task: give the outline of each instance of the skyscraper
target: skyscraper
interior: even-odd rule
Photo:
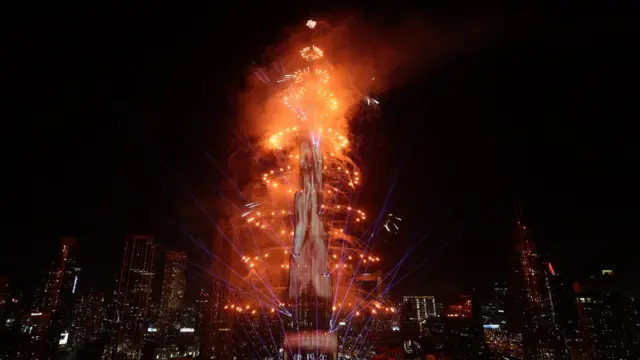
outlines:
[[[49,348],[48,353],[53,354],[59,351],[64,353],[68,351],[73,343],[72,323],[76,297],[76,289],[79,277],[80,270],[77,266],[76,259],[76,238],[65,237],[61,239],[60,253],[58,261],[54,263],[53,268],[49,271],[45,285],[41,310],[44,313],[49,314],[50,324],[50,328],[48,332],[48,344]]]
[[[209,308],[204,315],[204,319],[202,329],[203,333],[202,338],[201,354],[207,359],[212,358],[225,360],[232,359],[233,354],[232,343],[232,335],[231,331],[233,318],[228,315],[224,310],[224,306],[229,302],[229,289],[228,285],[229,275],[229,269],[231,258],[231,240],[227,238],[227,234],[231,234],[229,222],[225,219],[220,219],[218,223],[220,231],[217,232],[213,239],[213,257],[211,267],[212,275],[213,273],[211,295],[208,301]]]
[[[495,321],[502,327],[506,328],[507,322],[508,320],[507,315],[510,311],[508,297],[509,289],[505,283],[500,283],[496,282],[495,285],[494,290],[496,309],[497,313],[495,317]]]
[[[628,293],[620,284],[616,283],[613,273],[609,270],[604,270],[601,276],[593,276],[586,281],[575,282],[573,288],[575,295],[574,299],[577,311],[578,329],[580,336],[573,349],[573,353],[587,359],[636,359],[640,357],[640,317],[637,307],[638,300]]]
[[[112,359],[140,359],[141,354],[150,298],[152,290],[152,281],[154,273],[154,263],[155,247],[152,237],[143,235],[128,235],[125,242],[123,260],[120,272],[116,297],[116,303],[114,323],[116,327],[114,333],[114,337],[108,350]]]
[[[186,255],[184,252],[168,251],[166,255],[166,260],[164,268],[162,292],[162,315],[163,323],[168,324],[176,322],[180,313],[184,308],[185,280],[185,275]]]
[[[75,255],[76,239],[69,237],[64,237],[61,241],[60,257],[57,263],[54,261],[54,267],[48,274],[45,285],[42,305],[41,310],[45,312],[51,313],[57,310],[59,302],[64,295],[60,293],[68,288],[70,292],[76,279],[75,275],[69,278],[70,272],[74,272],[75,262]]]
[[[555,302],[550,280],[550,268],[543,266],[543,262],[537,252],[536,245],[532,240],[526,227],[518,222],[518,231],[519,243],[517,247],[518,261],[519,266],[517,272],[519,276],[520,304],[522,308],[522,320],[523,347],[525,360],[530,359],[563,359],[567,357],[568,353],[555,317]]]
[[[328,85],[329,76],[326,83],[304,83],[299,91],[308,92],[309,96],[299,103],[303,116],[297,115],[301,120],[296,125],[299,132],[296,146],[299,150],[298,165],[298,188],[293,198],[294,221],[293,244],[289,260],[289,302],[297,304],[294,313],[292,331],[285,336],[285,345],[297,349],[296,357],[337,357],[337,341],[336,334],[329,331],[332,326],[332,311],[333,279],[328,267],[329,249],[329,238],[323,218],[324,210],[324,189],[326,178],[323,179],[323,147],[319,131],[325,118],[330,114],[324,112],[337,107],[336,99],[319,97],[313,98],[311,94],[327,94],[323,86]],[[320,56],[305,56],[304,49],[300,56],[307,62],[308,69],[316,74],[319,70]],[[321,49],[310,43],[308,49],[322,53]],[[312,31],[315,27],[315,21],[311,20],[306,24]],[[285,352],[285,360],[290,355]]]

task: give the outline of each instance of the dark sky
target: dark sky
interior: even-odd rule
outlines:
[[[398,286],[398,292],[445,293],[460,291],[506,276],[513,239],[514,199],[521,202],[523,215],[542,251],[548,253],[557,270],[576,276],[608,266],[637,276],[635,216],[637,199],[637,146],[633,129],[639,114],[636,102],[639,58],[634,48],[639,28],[623,10],[582,8],[579,13],[553,8],[508,8],[497,4],[488,8],[461,12],[462,6],[419,9],[430,19],[446,23],[479,16],[497,20],[500,34],[473,51],[455,56],[381,95],[381,118],[358,127],[366,143],[361,152],[366,183],[362,202],[371,214],[381,208],[387,194],[392,190],[388,209],[404,217],[402,233],[390,243],[379,242],[376,247],[391,267],[415,241],[431,234],[405,262],[401,275],[422,264]],[[234,146],[230,140],[237,108],[234,98],[242,89],[251,62],[259,59],[265,47],[282,39],[282,28],[304,21],[315,10],[289,6],[237,4],[198,6],[103,5],[68,8],[55,6],[15,14],[18,23],[11,33],[7,87],[10,92],[2,135],[3,205],[0,269],[19,289],[31,286],[55,255],[60,235],[77,236],[85,281],[107,290],[119,263],[125,233],[152,233],[160,244],[190,252],[192,259],[199,259],[197,248],[184,234],[206,236],[214,231],[203,214],[194,215],[191,194],[208,206],[215,201],[221,176],[213,161],[223,165]],[[353,8],[374,23],[389,25],[416,9],[368,5],[366,9]]]

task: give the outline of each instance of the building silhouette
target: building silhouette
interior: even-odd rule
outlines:
[[[204,313],[204,318],[202,325],[201,347],[200,352],[203,358],[208,359],[212,358],[225,360],[233,358],[233,341],[232,337],[233,319],[224,308],[230,300],[229,286],[228,282],[230,278],[231,244],[227,234],[231,234],[230,223],[225,219],[221,218],[218,222],[219,230],[213,238],[213,257],[211,265],[212,281],[211,293],[207,300],[208,307]]]
[[[416,338],[427,335],[428,329],[428,319],[436,317],[436,304],[434,296],[403,296],[403,326],[409,328]]]
[[[573,284],[574,298],[573,298],[577,316],[577,338],[574,344],[572,353],[576,359],[601,359],[605,360],[620,359],[635,359],[640,358],[640,318],[637,299],[627,292],[624,287],[617,283],[612,271],[604,269],[601,275],[591,277],[584,281],[577,281]]]
[[[184,299],[186,283],[185,276],[186,254],[183,252],[171,251],[167,251],[165,259],[162,288],[161,309],[162,313],[161,322],[168,327],[178,321],[180,315],[184,308]]]
[[[147,329],[149,308],[153,282],[155,249],[153,237],[144,235],[127,235],[125,242],[122,264],[116,293],[113,335],[110,345],[106,350],[106,357],[112,359],[141,359],[144,336]]]
[[[43,291],[40,297],[41,303],[38,307],[33,309],[32,314],[43,314],[39,316],[30,316],[28,320],[38,324],[46,335],[44,345],[46,349],[42,351],[49,356],[55,358],[69,352],[73,346],[73,322],[76,299],[76,289],[79,277],[80,268],[77,267],[76,252],[76,239],[71,237],[64,237],[61,239],[59,259],[53,262],[52,267],[47,274]],[[48,319],[44,323],[43,319]]]
[[[568,358],[568,350],[556,317],[556,294],[552,285],[552,267],[541,258],[526,226],[518,222],[517,231],[519,242],[517,246],[518,265],[516,272],[518,279],[519,301],[522,314],[521,320],[524,356],[525,360],[531,359],[550,360],[564,359]]]

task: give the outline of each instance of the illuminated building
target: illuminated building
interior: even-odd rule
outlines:
[[[75,248],[76,242],[74,238],[67,237],[62,239],[61,244],[60,258],[57,264],[55,263],[55,268],[50,271],[48,275],[44,290],[43,302],[40,308],[42,311],[49,312],[54,312],[57,308],[61,297],[61,293],[64,287],[68,285],[65,276],[75,264]],[[74,278],[71,278],[71,286],[73,287]]]
[[[506,328],[508,321],[508,315],[510,312],[511,307],[509,303],[509,290],[506,284],[496,282],[494,287],[495,305],[495,312],[491,323],[496,323],[501,325],[499,326]]]
[[[70,353],[75,354],[87,344],[98,341],[105,329],[105,301],[104,294],[100,294],[89,291],[88,293],[80,296],[76,302],[73,324],[70,332],[73,336],[73,342]]]
[[[178,357],[196,357],[199,355],[198,340],[200,335],[197,331],[197,318],[195,309],[190,307],[183,310],[183,311],[177,319],[171,331],[166,331],[160,347],[154,351],[149,351],[150,354],[155,354],[152,358],[159,359],[172,359]],[[146,330],[151,339],[160,329],[150,327]]]
[[[95,341],[100,334],[105,330],[105,295],[102,293],[97,293],[89,291],[86,295],[82,297],[80,314],[79,317],[83,318],[81,323],[86,330],[87,341]]]
[[[171,251],[167,251],[163,275],[161,316],[162,322],[166,326],[171,328],[173,324],[177,322],[179,316],[184,307],[185,281],[185,276],[186,254],[183,252]]]
[[[21,348],[22,336],[20,327],[24,309],[22,307],[20,293],[11,290],[7,277],[0,276],[0,301],[3,301],[0,305],[0,360],[7,360],[15,359],[17,350]]]
[[[47,274],[44,290],[41,299],[41,304],[33,311],[48,314],[49,317],[47,346],[48,348],[47,353],[53,356],[56,352],[67,353],[73,343],[73,335],[71,331],[76,295],[76,290],[79,278],[80,269],[76,267],[76,239],[69,237],[65,237],[61,239],[61,245],[59,259],[53,263],[53,267]]]
[[[142,349],[152,287],[152,281],[154,274],[154,265],[155,247],[152,237],[143,235],[128,235],[125,242],[123,258],[115,301],[115,312],[113,322],[115,326],[114,336],[107,352],[111,359],[141,359]]]
[[[519,244],[517,245],[518,265],[516,272],[519,278],[520,292],[519,298],[522,309],[522,328],[524,356],[525,360],[532,359],[548,360],[564,359],[568,357],[568,350],[557,322],[555,313],[556,301],[552,285],[552,278],[555,274],[553,267],[544,263],[537,252],[535,243],[531,239],[530,233],[524,225],[518,223],[517,227],[519,239]]]
[[[210,299],[209,292],[204,289],[200,289],[200,291],[196,299],[195,312],[196,310],[196,322],[195,331],[198,336],[198,350],[199,354],[202,351],[208,337],[207,331],[208,329],[206,322],[210,307],[209,301]]]
[[[573,353],[588,359],[601,359],[605,360],[622,359],[635,359],[640,358],[640,316],[638,312],[638,299],[633,297],[615,282],[615,278],[610,270],[603,270],[602,275],[593,277],[586,281],[574,283],[573,289],[575,293],[575,304],[577,311],[577,321],[580,337],[574,346]]]
[[[511,358],[523,358],[522,343],[522,337],[520,332],[510,330],[508,316],[513,314],[513,308],[509,298],[509,290],[504,283],[500,282],[494,283],[493,294],[488,301],[481,306],[481,314],[484,333],[484,338],[488,348],[495,359]]]
[[[449,318],[471,319],[473,315],[473,303],[471,295],[460,295],[458,299],[453,303],[448,305],[445,312],[445,316]]]
[[[444,306],[442,302],[437,302],[435,303],[436,317],[443,317],[444,315]]]
[[[436,317],[436,304],[434,296],[405,296],[403,299],[403,304],[404,326],[410,327],[417,336],[425,336],[427,332],[427,319]]]
[[[472,295],[459,295],[456,299],[449,303],[445,308],[445,315],[442,320],[443,322],[443,340],[444,344],[442,351],[448,358],[457,359],[487,359],[490,355],[485,342],[483,322],[479,301]]]

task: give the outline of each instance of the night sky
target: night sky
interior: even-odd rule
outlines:
[[[435,21],[452,30],[476,18],[492,25],[495,33],[472,47],[424,69],[380,95],[381,115],[374,121],[356,126],[366,144],[360,149],[365,185],[360,202],[372,216],[389,196],[388,209],[404,218],[400,235],[375,244],[387,267],[393,266],[412,244],[425,239],[404,263],[400,276],[414,270],[395,290],[395,294],[450,294],[506,278],[514,244],[515,202],[520,201],[524,222],[530,227],[542,253],[547,253],[557,270],[574,277],[611,267],[629,277],[638,276],[636,216],[638,147],[634,130],[639,113],[636,101],[638,81],[637,23],[621,9],[603,9],[511,8],[499,5],[462,11],[462,5],[418,10],[371,5],[344,9],[224,3],[205,6],[169,5],[104,5],[68,8],[55,6],[17,13],[8,52],[10,63],[6,68],[9,112],[5,112],[1,155],[3,168],[0,269],[17,288],[29,289],[56,256],[60,236],[77,236],[84,284],[109,291],[119,265],[125,233],[150,233],[165,247],[188,251],[195,264],[203,260],[197,246],[186,234],[205,238],[216,231],[203,213],[194,210],[193,196],[212,210],[222,176],[216,165],[226,168],[227,158],[235,149],[237,95],[243,91],[252,61],[260,61],[265,48],[282,40],[286,28],[303,22],[306,18],[348,13],[389,29],[411,13],[424,21]],[[195,265],[190,278],[200,279]]]

